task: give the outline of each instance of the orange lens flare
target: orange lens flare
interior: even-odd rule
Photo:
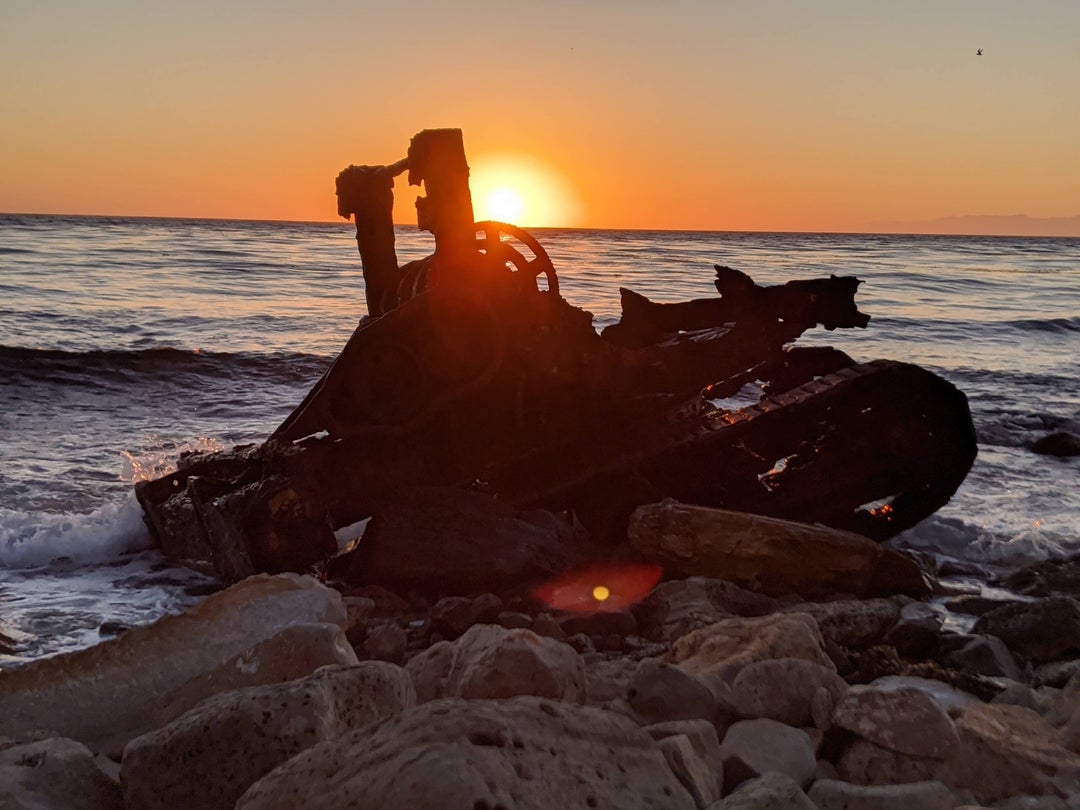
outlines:
[[[570,572],[534,588],[532,593],[534,597],[556,610],[581,613],[616,612],[636,603],[645,597],[659,581],[662,574],[662,568],[654,564],[611,564],[594,566]]]

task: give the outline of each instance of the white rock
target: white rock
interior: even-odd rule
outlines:
[[[721,743],[721,755],[724,761],[724,783],[729,788],[771,771],[779,772],[790,778],[801,787],[807,785],[813,778],[816,768],[816,761],[814,747],[810,737],[806,732],[769,719],[755,719],[736,722],[729,728]]]
[[[415,705],[415,695],[409,675],[401,668],[387,662],[366,662],[350,667],[324,667],[309,677],[290,682],[230,691],[213,696],[168,725],[132,740],[125,749],[121,769],[126,810],[169,810],[173,808],[199,808],[203,810],[229,810],[248,787],[271,770],[312,745],[398,713]]]
[[[41,730],[82,741],[95,751],[118,753],[127,741],[159,725],[161,713],[182,695],[190,702],[218,691],[216,679],[205,677],[226,667],[236,672],[226,688],[287,680],[309,674],[312,658],[294,662],[259,645],[294,623],[333,623],[344,629],[346,618],[340,595],[307,575],[257,575],[213,595],[185,613],[164,618],[148,626],[133,629],[89,649],[37,661],[18,668],[0,671],[0,736],[16,737]],[[334,644],[316,665],[339,662],[341,653]],[[191,685],[201,680],[208,693],[193,695]],[[258,648],[259,667],[246,655]]]

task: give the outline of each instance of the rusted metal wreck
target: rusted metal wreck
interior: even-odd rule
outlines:
[[[513,507],[571,511],[595,534],[618,534],[634,506],[666,498],[853,530],[880,541],[932,514],[954,494],[976,455],[975,437],[965,395],[925,369],[896,361],[854,362],[840,350],[791,346],[807,328],[864,328],[870,319],[853,302],[860,280],[835,276],[763,288],[735,269],[715,267],[718,298],[663,305],[622,289],[623,319],[598,335],[589,314],[561,297],[557,272],[543,247],[529,233],[505,223],[474,221],[461,131],[426,130],[412,138],[406,159],[389,166],[350,166],[337,177],[338,213],[355,219],[369,313],[311,392],[262,445],[182,456],[175,473],[135,486],[147,523],[167,555],[235,580],[257,571],[305,570],[337,553],[333,530],[373,515],[403,487],[458,487],[484,492]],[[417,201],[418,226],[435,234],[434,255],[400,266],[394,253],[393,178],[403,172],[427,194]],[[765,396],[752,407],[728,410],[713,403],[759,381]]]

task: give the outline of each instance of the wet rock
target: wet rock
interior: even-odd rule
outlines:
[[[431,620],[433,629],[448,640],[454,640],[475,624],[490,624],[495,623],[502,607],[502,600],[494,594],[487,593],[474,597],[449,596],[441,599],[431,608]]]
[[[728,789],[769,772],[778,772],[788,777],[801,787],[805,787],[813,778],[816,768],[814,749],[811,739],[804,731],[767,719],[742,720],[732,725],[724,736],[720,749],[724,764],[724,786]]]
[[[957,716],[968,706],[979,701],[977,697],[942,681],[914,676],[884,676],[873,681],[868,685],[873,689],[884,692],[900,690],[914,689],[922,692],[935,702],[941,709],[951,717]]]
[[[793,607],[789,610],[810,614],[815,618],[823,638],[849,649],[863,649],[879,643],[887,631],[896,623],[900,616],[900,606],[892,599],[876,598],[861,600],[845,600],[823,603],[804,603]]]
[[[824,651],[824,643],[815,621],[811,616],[801,613],[787,613],[761,617],[725,619],[681,637],[671,647],[666,659],[692,674],[712,674],[722,679],[731,680],[745,665],[759,660],[783,658],[801,658],[831,669],[835,667]]]
[[[1080,672],[1080,657],[1065,661],[1056,661],[1037,667],[1035,671],[1035,682],[1041,686],[1058,688],[1063,687]]]
[[[123,810],[123,802],[119,784],[104,773],[95,763],[93,754],[84,744],[64,738],[49,738],[40,741],[10,746],[0,750],[0,807],[18,810]]]
[[[911,756],[944,759],[958,740],[956,729],[948,714],[924,692],[911,688],[902,688],[890,691],[879,690],[871,687],[852,687],[836,705],[832,719],[833,725],[847,730],[884,748]]]
[[[928,781],[897,785],[857,785],[831,780],[819,780],[810,789],[808,795],[819,810],[914,810],[952,810],[954,805],[952,793],[945,785],[937,781]]]
[[[204,810],[228,810],[250,785],[282,763],[315,744],[414,707],[415,695],[409,675],[399,667],[383,662],[366,662],[350,667],[324,667],[311,676],[284,684],[236,690],[216,695],[168,725],[130,741],[124,751],[121,772],[126,810],[169,810],[186,807]]]
[[[709,810],[817,810],[816,806],[807,796],[796,782],[781,773],[768,772],[761,776],[744,782],[732,793],[720,802],[712,806]]]
[[[1031,449],[1037,454],[1061,457],[1071,457],[1080,456],[1080,436],[1064,431],[1056,431],[1042,437],[1034,442]]]
[[[883,642],[896,648],[898,652],[906,657],[917,660],[929,657],[935,654],[938,648],[939,637],[943,624],[943,617],[937,609],[927,603],[913,602],[902,607],[897,622],[883,637]]]
[[[586,697],[586,681],[584,663],[579,655],[565,643],[539,636],[528,629],[508,630],[496,625],[476,625],[468,630],[455,644],[450,670],[447,675],[447,695],[475,699],[507,698],[522,695],[532,695],[584,704]]]
[[[637,508],[630,519],[629,543],[643,555],[663,565],[669,574],[719,577],[774,597],[795,593],[807,598],[843,593],[865,596],[905,593],[913,595],[929,593],[929,585],[918,565],[906,555],[879,545],[861,535],[803,523],[666,501]]]
[[[1022,677],[1021,670],[1006,646],[998,637],[990,635],[980,635],[972,638],[963,646],[945,655],[943,660],[947,665],[971,674],[993,677],[1004,677],[1018,682]]]
[[[1072,597],[1053,596],[1036,599],[1030,602],[1013,603],[989,612],[978,619],[973,629],[975,634],[990,634],[998,637],[1012,650],[1039,664],[1045,663],[1068,657],[1069,653],[1080,653],[1080,601]]]
[[[961,743],[953,748],[937,777],[954,790],[970,790],[980,802],[991,804],[1020,794],[1069,796],[1080,793],[1080,756],[1064,747],[1063,735],[1032,711],[1017,706],[975,703],[967,707],[955,724]]]
[[[732,683],[732,695],[735,709],[740,718],[768,718],[793,726],[804,726],[811,722],[811,704],[817,691],[823,688],[834,701],[840,698],[849,687],[832,669],[801,658],[781,658],[764,660],[750,663],[739,672]]]
[[[993,598],[975,594],[967,594],[947,599],[944,605],[950,612],[968,615],[980,616],[990,611],[1008,604],[1012,600]]]
[[[366,729],[309,749],[253,785],[237,804],[237,810],[333,810],[358,805],[370,810],[446,807],[534,810],[568,807],[608,807],[632,810],[663,807],[667,810],[696,810],[695,802],[669,768],[658,745],[633,722],[610,712],[530,697],[499,701],[450,699],[428,703]]]
[[[294,622],[331,623],[343,629],[347,617],[339,594],[305,575],[258,575],[211,596],[185,613],[166,617],[146,627],[134,628],[121,636],[85,650],[32,662],[20,668],[0,671],[0,735],[16,736],[39,729],[83,741],[93,750],[119,753],[127,741],[161,724],[158,719],[166,708],[188,701],[181,711],[221,689],[210,673],[234,672],[226,688],[286,680],[310,674],[311,655],[295,661],[273,652],[273,644],[267,643]],[[320,666],[346,654],[333,639]],[[296,635],[284,637],[291,649]]]
[[[400,492],[392,501],[384,503],[368,525],[362,541],[336,574],[350,581],[382,584],[390,587],[460,595],[481,592],[497,584],[501,587],[546,578],[570,569],[581,558],[581,543],[576,543],[572,528],[551,516],[540,522],[516,511],[510,506],[487,495],[456,488],[420,488]]]
[[[1047,596],[1057,594],[1072,595],[1080,592],[1080,554],[1073,554],[1065,558],[1039,561],[999,579],[998,584],[1009,591],[1032,596]]]

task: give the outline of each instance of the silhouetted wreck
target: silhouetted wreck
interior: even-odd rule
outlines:
[[[736,269],[716,267],[717,298],[662,305],[622,289],[623,319],[598,335],[589,314],[560,296],[558,275],[542,245],[520,228],[497,222],[474,223],[463,142],[459,130],[426,130],[412,138],[407,158],[391,166],[350,166],[336,178],[340,215],[355,218],[369,313],[307,397],[262,445],[181,456],[176,472],[135,486],[151,531],[169,557],[235,580],[257,571],[307,570],[337,553],[333,530],[377,514],[405,488],[438,487],[484,492],[510,507],[572,513],[593,535],[619,536],[633,507],[665,498],[847,529],[881,541],[913,525],[946,504],[969,470],[977,449],[966,397],[947,381],[914,365],[884,360],[859,365],[837,349],[790,346],[808,328],[863,328],[870,319],[853,302],[860,280],[837,276],[764,287]],[[434,255],[399,266],[394,250],[393,177],[407,170],[409,183],[426,189],[417,203],[418,225],[435,235]],[[751,407],[728,409],[715,405],[750,383],[761,383],[764,397]]]

